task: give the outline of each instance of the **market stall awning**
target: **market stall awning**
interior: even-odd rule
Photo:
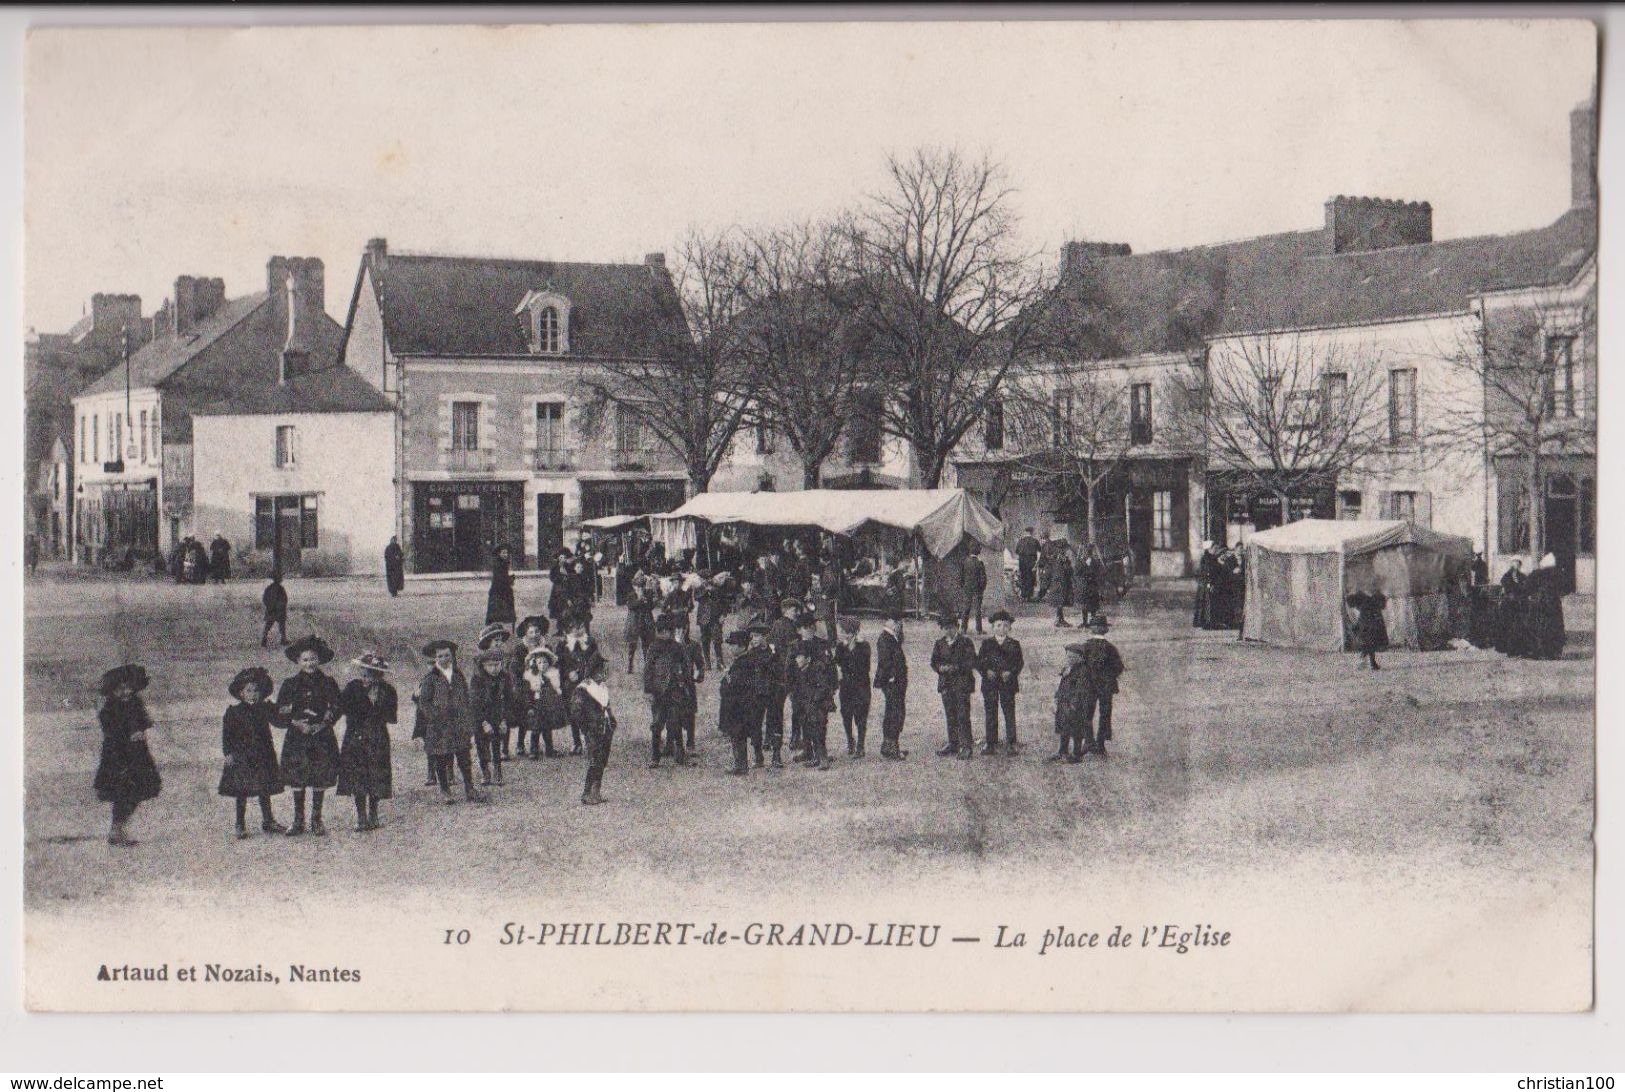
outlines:
[[[652,526],[672,521],[699,521],[712,524],[772,527],[816,527],[835,534],[848,535],[871,523],[919,533],[931,555],[944,558],[968,536],[987,548],[1000,545],[1004,528],[997,518],[964,489],[929,490],[808,490],[792,492],[700,493],[672,512],[650,517]]]
[[[649,517],[645,515],[616,515],[583,520],[579,526],[584,529],[596,531],[612,532],[625,530],[641,524],[645,525]]]
[[[1403,520],[1344,520],[1304,519],[1250,536],[1247,546],[1284,554],[1327,554],[1360,555],[1393,546],[1408,545],[1422,546],[1447,555],[1472,556],[1473,544],[1469,538],[1436,532]]]

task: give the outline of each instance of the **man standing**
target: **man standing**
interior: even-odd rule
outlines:
[[[907,753],[900,749],[900,735],[904,724],[908,671],[907,661],[901,645],[901,614],[894,611],[887,615],[876,645],[876,667],[873,684],[886,698],[882,722],[883,738],[881,757],[892,760],[903,760]]]
[[[687,765],[682,729],[682,713],[691,693],[692,679],[687,652],[674,640],[675,620],[663,613],[655,622],[656,639],[646,654],[644,689],[651,703],[651,768],[658,768],[663,751],[663,740],[671,744],[675,764],[680,767]]]
[[[962,616],[959,627],[968,633],[971,619],[974,614],[977,633],[983,633],[983,604],[987,583],[987,575],[985,565],[981,559],[979,545],[973,542],[969,545],[962,571]]]
[[[975,688],[976,649],[971,639],[959,631],[958,618],[946,612],[939,619],[941,635],[934,646],[930,663],[938,678],[938,690],[942,700],[946,721],[947,745],[936,753],[940,757],[972,758],[974,753],[969,717],[970,697]]]
[[[1105,615],[1096,613],[1089,621],[1090,635],[1083,643],[1083,667],[1087,681],[1082,722],[1088,753],[1106,758],[1105,742],[1112,738],[1113,699],[1118,691],[1118,680],[1125,667],[1117,649],[1106,637],[1109,628]],[[1094,721],[1098,709],[1098,727]]]
[[[209,547],[209,570],[211,581],[217,584],[224,584],[229,579],[230,571],[231,547],[221,532],[217,531]]]
[[[1071,624],[1065,619],[1065,608],[1071,603],[1073,570],[1071,550],[1065,538],[1055,539],[1049,563],[1049,598],[1056,611],[1056,628],[1071,628]]]
[[[1013,756],[1018,752],[1015,712],[1016,695],[1019,689],[1019,678],[1024,666],[1021,644],[1010,636],[1013,617],[1002,609],[990,615],[994,635],[983,642],[979,650],[977,666],[982,678],[986,733],[983,754],[990,755],[998,753],[999,721],[1002,710],[1005,733],[1006,753]]]
[[[1017,543],[1014,551],[1017,559],[1018,570],[1017,575],[1018,593],[1023,601],[1030,602],[1034,597],[1037,563],[1041,548],[1038,540],[1034,537],[1033,528],[1029,526],[1025,530],[1023,536]]]
[[[767,627],[754,622],[744,631],[729,636],[729,642],[748,644],[725,671],[721,679],[719,699],[719,722],[724,735],[730,739],[734,763],[728,773],[741,776],[748,773],[747,745],[754,749],[755,766],[760,769],[764,765],[762,723],[768,699],[773,690],[773,673],[777,667],[767,641]]]
[[[774,684],[768,698],[764,722],[764,745],[772,750],[774,768],[782,768],[782,750],[784,739],[784,709],[788,685],[793,672],[793,647],[798,638],[796,621],[800,610],[799,602],[789,597],[780,602],[781,613],[769,626],[767,637],[775,659]]]
[[[286,627],[288,612],[288,595],[282,583],[282,574],[275,570],[271,575],[268,584],[262,593],[263,623],[261,644],[264,648],[274,625],[278,631],[279,641],[282,646],[287,646]]]
[[[391,597],[396,597],[404,587],[404,553],[398,541],[398,536],[391,536],[384,554],[384,560],[386,572],[386,585]]]

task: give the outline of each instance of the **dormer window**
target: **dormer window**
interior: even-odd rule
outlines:
[[[526,320],[530,352],[540,354],[560,354],[569,352],[569,331],[570,301],[556,292],[537,290],[528,293],[515,312]]]

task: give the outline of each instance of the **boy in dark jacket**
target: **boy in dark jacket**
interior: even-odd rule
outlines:
[[[699,631],[699,650],[704,668],[711,671],[714,661],[716,670],[723,668],[723,621],[727,607],[725,591],[709,582],[696,591],[695,618]]]
[[[828,717],[834,708],[838,681],[836,667],[823,642],[813,639],[801,639],[794,651],[796,670],[790,693],[793,719],[800,729],[801,738],[808,744],[806,755],[800,760],[810,768],[828,770],[833,766],[827,752]]]
[[[873,683],[875,689],[880,690],[885,699],[882,723],[883,739],[881,754],[883,758],[896,761],[906,759],[907,752],[900,749],[900,736],[905,720],[908,667],[906,656],[902,648],[901,613],[891,612],[886,617],[882,631],[876,643],[876,666]]]
[[[1000,609],[989,616],[994,634],[982,642],[978,653],[977,668],[981,676],[986,732],[983,754],[992,755],[998,753],[999,721],[1002,711],[1007,754],[1014,755],[1018,752],[1015,712],[1015,703],[1024,662],[1022,647],[1010,634],[1013,618],[1007,611]]]
[[[944,612],[939,619],[941,635],[933,647],[931,666],[938,677],[938,691],[941,696],[945,714],[948,742],[938,753],[939,757],[973,758],[974,753],[970,722],[970,696],[975,690],[976,649],[971,639],[960,631],[957,616]]]
[[[286,627],[288,608],[288,595],[282,584],[282,576],[280,572],[273,572],[267,585],[262,594],[264,617],[261,645],[265,647],[273,625],[278,629],[280,645],[287,646]]]
[[[868,718],[871,699],[871,650],[868,643],[858,638],[859,622],[855,617],[846,616],[840,619],[841,638],[836,645],[834,655],[839,674],[839,701],[841,718],[847,741],[849,756],[864,757]]]
[[[513,677],[505,670],[507,654],[503,649],[493,647],[479,653],[476,660],[477,669],[470,683],[470,696],[476,722],[475,741],[483,786],[496,785],[503,785],[501,739],[508,732],[507,715],[514,702]]]
[[[671,616],[663,614],[655,622],[656,639],[647,652],[643,687],[651,706],[651,768],[658,768],[663,752],[663,743],[670,743],[676,766],[687,766],[682,725],[683,708],[692,692],[692,674],[687,651],[674,640],[676,622]]]
[[[606,663],[601,659],[595,662],[586,679],[571,692],[568,716],[572,725],[580,731],[587,745],[588,766],[582,800],[582,804],[593,805],[602,803],[601,787],[617,722],[610,708],[609,692],[605,681]]]
[[[733,765],[729,773],[736,775],[747,775],[747,745],[754,749],[755,765],[760,769],[764,763],[762,723],[768,700],[774,689],[773,674],[777,667],[766,639],[767,627],[758,623],[730,636],[729,643],[747,646],[724,672],[719,690],[719,725],[733,747]]]
[[[1112,738],[1113,699],[1118,691],[1118,680],[1125,667],[1117,649],[1106,637],[1109,627],[1105,615],[1096,613],[1090,620],[1090,635],[1083,643],[1083,664],[1087,688],[1084,697],[1082,725],[1088,745],[1087,752],[1105,758],[1105,742]],[[1094,721],[1098,709],[1098,724]]]

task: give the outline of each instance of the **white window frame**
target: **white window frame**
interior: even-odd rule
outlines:
[[[288,470],[297,468],[299,464],[298,453],[298,427],[291,424],[281,424],[274,427],[274,463],[277,469]]]

